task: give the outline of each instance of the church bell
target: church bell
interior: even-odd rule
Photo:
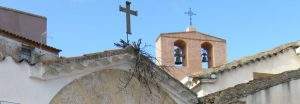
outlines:
[[[208,62],[208,57],[207,50],[203,49],[205,50],[202,50],[202,62]]]
[[[183,56],[181,51],[178,47],[176,50],[175,48],[175,55],[174,53],[175,60],[175,64],[178,65],[182,64],[183,63],[182,60],[182,56]]]
[[[207,56],[203,56],[202,58],[202,62],[208,62],[208,57]]]

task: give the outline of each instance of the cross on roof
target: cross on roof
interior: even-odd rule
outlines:
[[[126,7],[125,8],[120,5],[119,8],[120,11],[126,13],[126,26],[127,32],[126,30],[127,38],[127,43],[128,41],[128,35],[131,34],[132,34],[131,31],[131,25],[130,16],[132,15],[137,16],[138,14],[138,12],[136,11],[130,10],[130,6],[131,2],[127,1],[126,2]]]
[[[189,16],[190,20],[190,26],[192,26],[192,16],[195,15],[196,15],[192,10],[191,8],[188,9],[190,10],[184,13],[187,14]]]

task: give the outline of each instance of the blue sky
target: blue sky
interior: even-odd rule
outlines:
[[[133,9],[139,10],[139,17],[132,17],[133,31],[134,35],[129,38],[132,40],[143,39],[143,42],[149,45],[148,51],[154,54],[155,46],[155,40],[160,33],[167,32],[173,32],[184,31],[189,22],[187,16],[183,14],[190,6],[197,14],[194,18],[194,24],[198,31],[206,33],[223,38],[227,40],[228,54],[228,59],[231,60],[245,56],[254,54],[261,51],[266,50],[285,43],[293,41],[300,40],[300,0],[139,0],[133,2]],[[125,3],[125,0],[0,0],[0,5],[34,13],[48,17],[48,44],[63,50],[61,53],[64,56],[75,56],[92,52],[97,52],[115,48],[112,44],[121,38],[125,38],[125,14],[118,12],[118,6]]]

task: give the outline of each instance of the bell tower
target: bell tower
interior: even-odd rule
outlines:
[[[168,70],[167,72],[179,80],[182,80],[184,77],[201,73],[212,69],[211,68],[219,66],[226,63],[226,40],[206,34],[197,31],[194,27],[190,26],[184,32],[180,32],[164,33],[160,34],[156,41],[156,57],[158,60],[158,64],[161,65],[166,66]]]

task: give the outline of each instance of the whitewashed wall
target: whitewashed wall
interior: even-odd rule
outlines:
[[[4,101],[25,104],[49,104],[52,99],[62,88],[70,83],[76,79],[80,78],[81,77],[94,72],[103,70],[117,67],[123,67],[124,69],[128,69],[128,65],[123,65],[112,67],[107,67],[100,69],[91,69],[85,70],[81,72],[76,72],[72,74],[49,80],[43,80],[39,79],[32,75],[37,73],[36,70],[42,70],[40,66],[36,65],[37,66],[30,66],[27,62],[17,63],[10,57],[8,56],[5,60],[1,61],[0,62],[0,101]]]
[[[7,57],[4,61],[0,61],[0,101],[5,101],[24,104],[48,104],[53,96],[64,86],[72,81],[79,76],[73,76],[57,79],[50,80],[48,81],[44,81],[37,79],[29,78],[30,74],[30,70],[38,67],[32,67],[25,62],[21,63],[15,63],[15,62],[11,57]]]
[[[251,64],[247,65],[243,65],[242,67],[221,73],[217,74],[218,78],[212,83],[203,83],[198,87],[194,89],[194,90],[200,98],[201,97],[211,93],[216,92],[241,83],[245,83],[251,80],[253,80],[253,72],[276,74],[286,71],[291,70],[295,70],[300,67],[300,56],[297,56],[295,50],[291,49],[286,52],[282,54],[278,54],[278,56],[274,57]]]
[[[43,70],[38,65],[34,66],[30,66],[27,62],[20,63],[16,63],[11,57],[7,56],[5,60],[0,61],[0,101],[4,101],[25,104],[48,104],[57,93],[63,88],[70,83],[76,79],[80,78],[91,73],[108,69],[124,70],[128,70],[132,64],[129,64],[128,59],[122,56],[126,55],[119,55],[124,58],[115,63],[111,62],[106,66],[92,67],[88,67],[83,70],[79,70],[75,69],[68,74],[62,74],[59,76],[46,80],[42,80],[35,76],[34,75],[39,73],[38,69],[39,70]],[[194,104],[191,100],[196,99],[196,95],[191,94],[187,91],[190,91],[182,86],[184,85],[180,86],[180,82],[172,81],[176,79],[166,79],[159,82],[164,90],[166,91],[173,100],[179,104]],[[94,60],[90,62],[95,62]],[[92,63],[88,65],[93,65]],[[185,95],[189,94],[191,95]],[[159,73],[162,74],[164,73]]]
[[[248,97],[241,98],[240,101],[245,101],[246,103],[247,104],[299,104],[300,100],[299,98],[300,94],[300,79],[296,79],[298,80],[293,80],[287,83],[285,83],[275,86],[272,87],[258,92],[247,96]]]

